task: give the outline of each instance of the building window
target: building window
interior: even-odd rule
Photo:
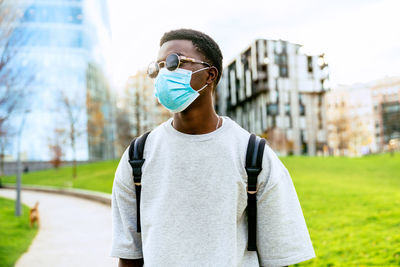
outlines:
[[[323,102],[323,96],[324,95],[320,94],[318,96],[318,103],[319,107],[321,107]]]
[[[267,111],[269,115],[275,116],[279,114],[278,105],[275,103],[271,104],[267,104]]]
[[[313,62],[312,58],[313,60],[312,56],[307,56],[307,67],[308,73],[313,73]]]
[[[305,106],[304,105],[300,103],[299,108],[300,113],[299,111],[300,115],[301,116],[305,116]]]
[[[299,94],[299,112],[300,116],[304,116],[305,115],[305,111],[304,98],[303,94]]]
[[[264,63],[261,67],[261,71],[265,73],[267,73],[268,69],[267,70],[267,65],[265,64]]]
[[[382,113],[383,133],[385,142],[387,142],[391,139],[396,138],[400,138],[400,123],[399,125],[400,117],[400,102],[395,101],[397,102],[390,102],[382,103]]]
[[[288,65],[288,57],[286,51],[286,44],[287,43],[283,42],[284,45],[283,46],[284,49],[277,49],[275,54],[274,57],[275,64],[279,65],[278,66],[279,72],[279,77],[283,78],[287,78],[289,76]]]
[[[319,112],[318,115],[318,129],[323,129],[322,116],[321,112]]]
[[[287,78],[288,76],[288,71],[287,66],[283,66],[285,65],[279,67],[279,76],[282,77]]]
[[[290,116],[291,112],[291,107],[290,103],[286,103],[288,104],[285,104],[285,115]]]

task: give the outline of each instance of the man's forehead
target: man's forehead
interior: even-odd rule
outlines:
[[[164,43],[160,48],[158,55],[158,60],[164,60],[169,54],[174,53],[181,55],[183,55],[189,57],[195,57],[199,58],[199,57],[203,58],[202,54],[198,52],[197,48],[193,45],[192,41],[188,40],[172,40]]]

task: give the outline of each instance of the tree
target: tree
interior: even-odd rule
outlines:
[[[340,103],[336,103],[334,111],[328,119],[329,131],[329,135],[328,139],[331,140],[331,145],[334,149],[338,151],[340,155],[344,156],[349,147],[350,137],[350,130],[351,128],[348,108],[344,100],[341,100]]]
[[[283,129],[276,127],[271,127],[266,130],[261,136],[262,137],[266,139],[273,150],[278,151],[283,154],[292,153],[293,147],[293,142],[287,139],[285,132]]]
[[[124,150],[125,150],[132,140],[133,140],[134,136],[132,132],[133,125],[130,119],[130,115],[128,110],[123,108],[118,107],[116,112],[117,144],[121,154]]]
[[[371,143],[372,139],[371,133],[369,131],[367,127],[359,116],[353,116],[350,118],[351,122],[350,124],[349,122],[348,141],[349,150],[351,150],[353,155],[357,155],[358,156],[362,154],[362,147],[366,147],[367,146]]]
[[[101,101],[93,98],[90,93],[90,90],[87,90],[86,99],[86,105],[88,117],[87,126],[88,139],[89,145],[89,149],[92,150],[96,148],[101,150],[102,145],[105,141],[105,132],[106,121],[103,113],[101,109],[102,105]]]
[[[66,130],[61,128],[57,128],[54,130],[54,134],[53,138],[49,139],[49,148],[51,156],[51,160],[50,161],[54,168],[58,169],[60,166],[62,162],[62,158],[64,155],[63,150],[63,146],[65,143],[64,137],[65,131]]]
[[[30,93],[29,86],[34,80],[33,66],[23,61],[23,56],[25,52],[24,45],[28,36],[26,32],[17,27],[18,22],[22,15],[19,9],[19,5],[18,1],[14,1],[0,0],[0,140],[0,175],[3,171],[5,150],[10,145],[11,137],[17,133],[13,129],[12,118],[18,113],[23,114],[28,108],[28,102],[24,101]]]
[[[0,178],[4,173],[4,166],[5,152],[7,148],[10,144],[9,143],[8,136],[8,132],[4,131],[3,132],[1,128],[0,131]],[[0,188],[1,186],[1,177],[0,179]]]
[[[72,175],[73,179],[77,177],[77,154],[76,143],[77,139],[81,134],[81,124],[80,126],[81,120],[82,112],[85,108],[84,104],[78,96],[69,96],[61,90],[59,90],[59,97],[60,95],[59,101],[62,107],[62,112],[67,118],[68,124],[67,133],[69,141],[72,151],[73,170]]]
[[[114,158],[115,143],[114,106],[114,97],[110,92],[110,88],[107,77],[101,67],[93,63],[89,63],[86,73],[87,84],[86,93],[87,125],[89,156],[90,160],[104,160]]]
[[[345,155],[345,151],[348,149],[350,136],[349,135],[350,123],[349,118],[345,115],[343,114],[337,118],[330,123],[334,125],[333,129],[333,133],[336,137],[336,147],[339,151],[340,155],[344,156]]]
[[[121,155],[136,135],[135,134],[138,130],[138,125],[136,122],[138,118],[138,113],[137,98],[136,91],[133,95],[130,88],[129,83],[124,90],[116,106],[116,116],[115,120],[116,124],[116,142],[118,153]]]

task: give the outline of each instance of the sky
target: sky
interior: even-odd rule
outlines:
[[[329,64],[331,85],[367,82],[387,76],[400,76],[400,17],[398,13],[400,9],[400,0],[338,0],[334,1],[322,0],[282,0],[278,1],[248,0],[244,1],[228,0],[205,0],[201,1],[169,0],[136,1],[130,0],[110,0],[109,5],[112,36],[112,44],[109,52],[110,60],[110,73],[114,86],[119,87],[123,86],[128,76],[139,70],[145,70],[150,62],[156,59],[159,47],[159,41],[164,32],[180,28],[190,28],[202,31],[209,35],[220,45],[224,58],[224,66],[256,39],[260,38],[285,40],[304,45],[305,51],[312,54],[324,53]]]

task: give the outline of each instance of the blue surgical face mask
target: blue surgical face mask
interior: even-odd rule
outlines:
[[[179,68],[173,71],[170,71],[165,68],[161,69],[155,81],[155,95],[160,103],[169,110],[174,113],[180,112],[187,108],[200,94],[198,93],[205,88],[208,84],[205,85],[197,91],[192,88],[190,84],[192,74],[210,68],[208,67],[193,72],[189,70]]]

